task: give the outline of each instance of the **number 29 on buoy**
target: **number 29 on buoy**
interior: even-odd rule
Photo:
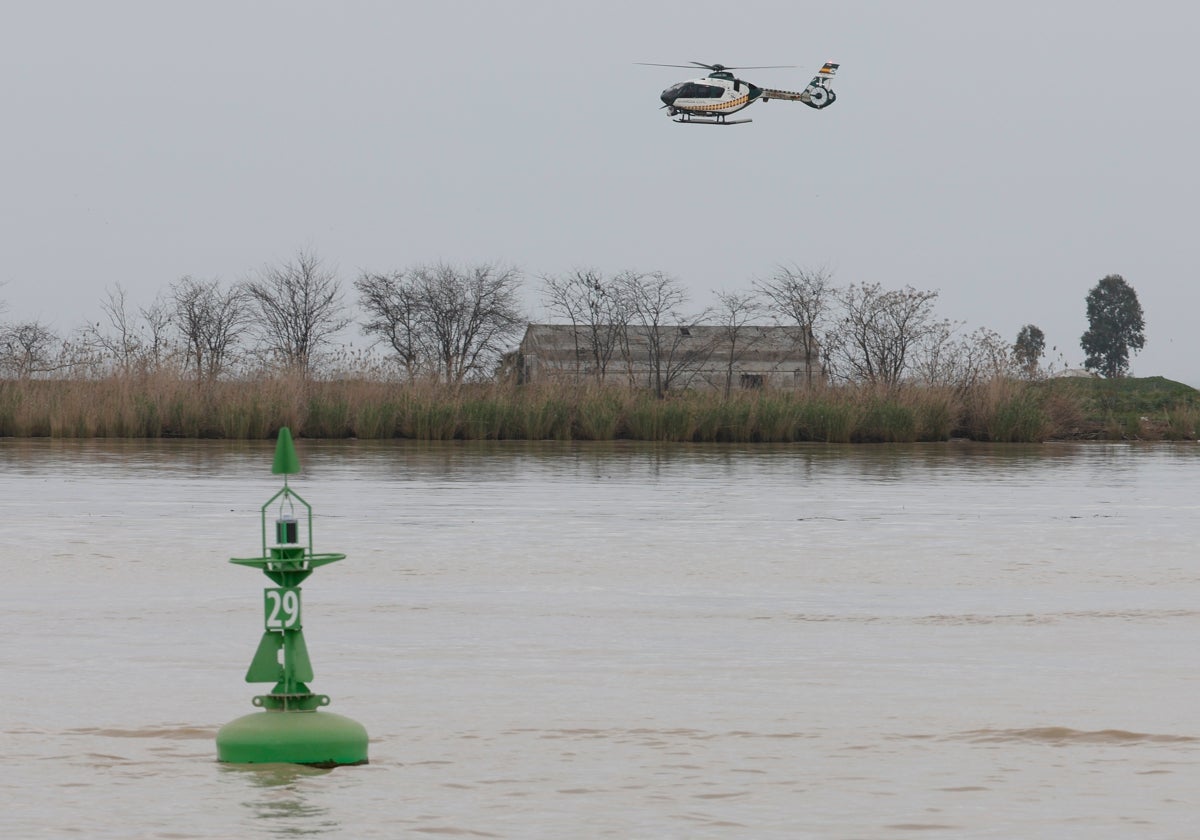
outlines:
[[[299,629],[301,625],[301,614],[300,587],[289,588],[268,588],[264,590],[264,614],[266,631],[277,630]]]

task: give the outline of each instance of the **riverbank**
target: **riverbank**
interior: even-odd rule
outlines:
[[[683,392],[658,401],[649,393],[617,388],[410,384],[352,380],[310,381],[292,377],[202,383],[177,374],[160,372],[83,381],[33,380],[0,382],[0,437],[266,439],[286,424],[299,436],[318,438],[465,440],[631,440],[673,442],[926,442],[961,437],[979,441],[1034,442],[1056,439],[1195,440],[1200,429],[1200,391],[1160,378],[1114,380],[1075,379],[1034,381],[998,380],[966,389],[911,386],[888,390],[864,386],[824,387],[802,392],[740,391],[727,398],[708,392]]]

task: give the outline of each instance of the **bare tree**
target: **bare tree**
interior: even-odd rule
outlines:
[[[409,379],[417,378],[432,357],[422,298],[416,285],[401,271],[390,274],[363,273],[354,284],[360,295],[358,303],[368,316],[362,327],[363,332],[385,342],[395,352]]]
[[[662,272],[643,274],[626,270],[618,279],[633,323],[626,334],[624,349],[632,379],[633,371],[630,343],[635,336],[645,343],[651,385],[657,397],[662,398],[672,385],[687,386],[687,380],[715,350],[714,343],[694,341],[689,327],[695,326],[707,316],[708,311],[692,316],[684,316],[678,308],[688,300],[686,291],[678,280]]]
[[[171,325],[174,301],[167,301],[160,293],[151,305],[130,312],[126,290],[119,283],[107,290],[100,306],[107,322],[89,323],[79,331],[82,349],[88,353],[97,369],[110,370],[115,369],[125,372],[157,368],[164,362],[170,345],[168,331]]]
[[[155,368],[163,364],[170,348],[169,332],[172,322],[172,309],[171,302],[159,294],[149,306],[139,308],[139,313],[144,322],[146,330],[145,351],[148,363]]]
[[[948,321],[939,321],[931,324],[924,339],[916,349],[911,367],[916,376],[926,384],[951,386],[960,391],[964,391],[981,383],[1005,375],[1012,366],[1010,347],[999,334],[986,328],[980,328],[967,335],[959,335],[957,329],[959,325]]]
[[[629,307],[622,285],[616,280],[605,280],[602,274],[594,270],[578,270],[561,277],[543,277],[543,301],[549,310],[568,319],[572,326],[575,343],[577,372],[580,357],[589,358],[593,375],[597,381],[604,381],[610,363],[619,346],[629,319]]]
[[[340,286],[335,271],[324,268],[321,259],[312,252],[300,250],[296,257],[281,264],[264,266],[254,278],[244,284],[256,312],[255,330],[262,345],[286,367],[309,373],[316,353],[351,322],[345,317]]]
[[[445,264],[418,267],[388,275],[366,274],[355,284],[360,293],[360,304],[370,317],[363,330],[388,342],[410,372],[427,367],[447,382],[456,383],[490,372],[509,341],[517,334],[525,320],[517,299],[521,280],[519,272],[485,264],[462,270]]]
[[[215,379],[225,370],[235,349],[250,324],[247,293],[238,285],[223,291],[217,280],[203,281],[186,275],[171,285],[170,292],[173,309],[171,321],[185,348],[185,363],[194,363],[197,377]]]
[[[897,290],[885,290],[881,285],[863,283],[840,290],[837,295],[844,317],[826,334],[827,353],[834,373],[844,379],[891,385],[898,384],[909,369],[911,352],[934,331],[945,326],[943,322],[933,320],[933,302],[938,296],[937,291],[919,291],[910,286]]]
[[[63,347],[61,339],[49,326],[37,320],[5,326],[0,334],[0,365],[9,375],[23,379],[60,370],[68,366],[63,357]]]
[[[755,287],[769,301],[769,305],[778,320],[794,323],[800,328],[802,347],[809,361],[806,368],[809,387],[813,384],[814,366],[813,361],[820,353],[816,336],[826,331],[830,308],[837,294],[825,269],[807,270],[796,267],[781,267],[770,280],[756,282]]]
[[[525,321],[518,302],[520,275],[515,269],[502,269],[489,265],[480,265],[462,271],[442,263],[433,267],[422,267],[414,270],[415,278],[425,302],[429,332],[442,374],[448,382],[459,383],[470,376],[477,376],[493,369],[497,359]]]
[[[726,357],[726,371],[724,387],[724,395],[727,400],[731,393],[734,368],[736,364],[747,350],[752,348],[752,344],[744,341],[745,328],[762,314],[761,302],[757,295],[751,293],[717,292],[719,304],[717,312],[721,320],[728,350]]]
[[[108,322],[108,328],[103,327],[101,323],[89,324],[81,330],[83,344],[102,358],[104,366],[113,366],[122,371],[132,370],[140,359],[143,346],[135,322],[127,307],[127,292],[118,282],[113,288],[106,289],[106,298],[99,304]]]

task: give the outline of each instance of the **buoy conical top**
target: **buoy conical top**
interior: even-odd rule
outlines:
[[[300,464],[293,443],[289,427],[282,427],[278,432],[277,444],[272,469],[272,474],[298,474],[300,470]]]

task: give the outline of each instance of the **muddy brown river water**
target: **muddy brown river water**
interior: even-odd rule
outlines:
[[[619,838],[1195,837],[1200,828],[1200,447],[1189,445],[688,446],[298,442],[305,473],[291,483],[315,508],[315,548],[349,555],[304,583],[305,630],[320,692],[371,733],[370,766],[333,770],[218,765],[213,736],[265,688],[241,681],[261,633],[263,576],[226,560],[259,552],[259,506],[275,492],[270,443],[5,441],[0,441],[0,675],[0,836],[132,838],[400,837]]]

